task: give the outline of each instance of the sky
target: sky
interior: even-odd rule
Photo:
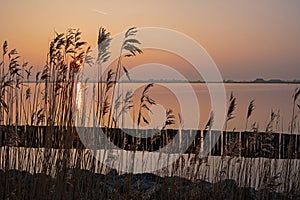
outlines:
[[[191,37],[205,48],[217,65],[224,79],[245,80],[252,80],[258,77],[262,77],[266,79],[276,78],[292,80],[299,79],[300,75],[300,1],[293,0],[268,0],[246,1],[242,0],[210,1],[191,0],[187,1],[171,0],[160,1],[156,0],[148,1],[129,0],[125,1],[115,0],[111,1],[91,0],[54,0],[50,1],[34,0],[21,1],[13,0],[1,0],[0,13],[0,42],[7,40],[10,48],[16,48],[21,55],[23,60],[28,61],[35,66],[42,67],[46,60],[47,49],[50,41],[54,35],[54,31],[64,32],[69,28],[79,28],[83,33],[82,38],[95,49],[96,45],[98,28],[103,25],[113,35],[124,31],[133,26],[140,27],[160,27],[172,29],[183,33]]]

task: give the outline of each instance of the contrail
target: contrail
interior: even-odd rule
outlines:
[[[105,12],[94,9],[89,9],[92,11],[103,15],[107,15],[107,13],[105,13]]]

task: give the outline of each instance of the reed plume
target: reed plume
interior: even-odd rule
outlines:
[[[277,116],[277,114],[272,110],[271,109],[270,119],[266,127],[266,132],[272,132],[273,130],[273,124]]]
[[[175,120],[175,115],[173,114],[173,110],[171,109],[167,109],[166,112],[166,119],[164,124],[162,128],[162,130],[166,128],[168,126],[172,125],[176,123]]]
[[[255,100],[251,100],[251,102],[249,104],[247,112],[246,120],[245,131],[247,130],[248,122],[248,121],[254,110],[255,106],[254,101],[255,103]]]
[[[147,110],[148,112],[152,112],[149,106],[154,105],[156,105],[156,101],[149,97],[148,93],[149,91],[154,85],[155,84],[151,83],[147,85],[146,85],[142,93],[140,100],[139,109],[138,113],[137,124],[138,128],[139,128],[141,121],[142,118],[143,120],[143,122],[147,124],[149,124],[149,122],[145,116],[143,114],[143,110]]]
[[[206,131],[207,129],[210,130],[211,130],[212,127],[214,122],[214,113],[215,112],[211,111],[209,120],[208,121],[205,127]]]
[[[110,32],[107,32],[105,28],[101,27],[99,29],[97,45],[98,44],[97,64],[98,66],[98,76],[97,89],[98,93],[97,98],[96,115],[98,118],[101,127],[101,123],[104,123],[104,116],[108,111],[109,107],[108,102],[108,92],[112,86],[112,82],[113,74],[115,74],[111,71],[108,71],[107,76],[106,85],[102,86],[103,78],[102,65],[109,60],[111,54],[109,50],[111,40],[110,36]]]
[[[235,118],[235,116],[233,114],[236,108],[237,103],[236,102],[236,96],[235,98],[232,91],[231,94],[229,102],[229,107],[227,113],[225,124],[225,131],[227,131],[227,125],[229,121]]]

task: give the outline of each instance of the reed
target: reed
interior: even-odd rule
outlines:
[[[208,128],[209,132],[212,128],[214,123],[214,113],[215,112],[211,111],[209,120],[208,121],[206,124],[205,129],[206,131]]]
[[[255,100],[251,100],[251,102],[249,104],[247,112],[246,120],[245,131],[247,130],[248,122],[248,121],[254,110],[255,106],[254,104]]]
[[[142,119],[144,123],[149,124],[149,122],[145,116],[143,114],[143,110],[148,110],[146,111],[152,112],[149,106],[156,105],[156,101],[149,97],[148,93],[151,87],[155,86],[153,85],[155,84],[151,83],[147,85],[146,85],[144,89],[140,98],[140,100],[138,112],[137,125],[139,129],[141,122]]]
[[[111,103],[109,111],[108,120],[108,127],[113,127],[111,123],[113,122],[113,117],[114,113],[118,113],[118,109],[114,110],[115,96],[119,97],[120,93],[119,80],[121,76],[122,69],[129,79],[130,79],[128,72],[126,68],[122,63],[123,58],[136,56],[138,54],[142,54],[143,52],[137,45],[141,44],[140,43],[137,39],[133,38],[135,37],[137,32],[136,27],[132,27],[127,30],[124,36],[124,40],[121,47],[119,56],[115,72],[114,83],[112,88]]]
[[[290,132],[293,133],[294,133],[294,131],[296,127],[296,116],[297,118],[296,113],[296,105],[300,110],[300,105],[298,104],[296,104],[296,102],[300,95],[300,88],[296,88],[292,97],[293,99],[292,117],[290,127]]]
[[[226,120],[225,123],[224,130],[227,131],[227,125],[229,121],[235,118],[235,116],[233,114],[236,108],[237,103],[236,102],[236,96],[235,98],[232,92],[231,93],[229,101],[229,106],[227,112]]]

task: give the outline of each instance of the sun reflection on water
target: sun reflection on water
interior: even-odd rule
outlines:
[[[78,82],[77,85],[76,100],[76,105],[78,109],[80,109],[82,105],[82,86],[81,82]]]

